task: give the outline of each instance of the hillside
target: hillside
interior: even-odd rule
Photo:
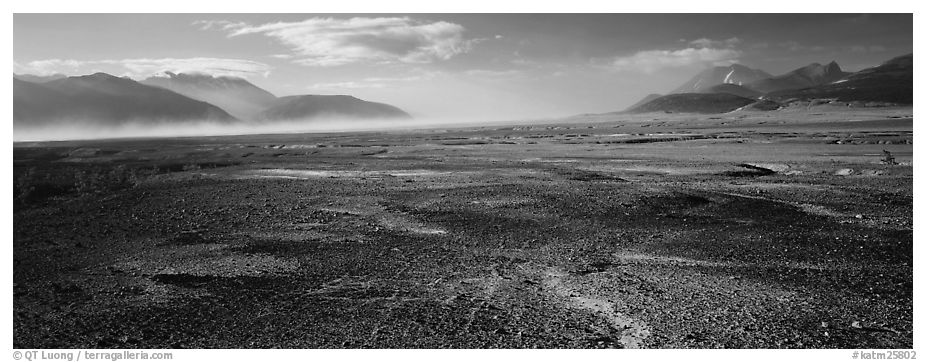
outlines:
[[[195,100],[165,89],[144,85],[127,78],[119,78],[102,72],[90,75],[64,78],[39,84],[14,79],[14,125],[35,125],[59,122],[79,122],[104,125],[116,125],[134,121],[151,122],[181,122],[199,120],[230,122],[236,119],[221,109],[208,103]]]
[[[839,80],[850,74],[841,70],[838,64],[834,61],[824,66],[818,63],[814,63],[782,75],[769,78],[748,84],[745,86],[761,93],[768,93],[778,91],[796,89],[800,89],[828,84]]]
[[[755,99],[760,97],[762,93],[756,91],[740,85],[732,84],[720,84],[708,88],[699,93],[721,93],[730,94],[746,98],[750,98]]]
[[[732,111],[755,102],[755,100],[730,94],[722,93],[684,93],[680,94],[672,94],[657,98],[647,103],[630,110],[631,113],[663,112],[676,113],[724,113]]]
[[[649,94],[640,100],[625,109],[627,111],[631,110],[662,96],[661,94]]]
[[[780,91],[769,93],[767,98],[779,101],[819,99],[833,99],[843,102],[877,102],[897,104],[913,104],[913,54],[908,54],[890,60],[878,66],[862,70],[833,83],[805,89]]]
[[[676,89],[671,93],[700,93],[711,87],[721,84],[732,84],[741,85],[754,82],[763,79],[771,77],[771,75],[761,70],[751,68],[738,64],[734,64],[729,66],[719,66],[704,70]]]
[[[300,95],[296,96],[281,97],[277,100],[276,104],[259,114],[257,118],[264,121],[281,120],[295,120],[310,119],[324,117],[370,119],[403,119],[412,118],[409,114],[398,108],[387,104],[366,101],[347,95]]]
[[[144,84],[164,88],[197,100],[203,101],[218,106],[238,119],[247,120],[253,120],[259,113],[273,105],[276,101],[276,97],[269,92],[256,86],[244,79],[233,77],[216,77],[209,75],[165,72],[157,76],[150,77],[140,82]]]

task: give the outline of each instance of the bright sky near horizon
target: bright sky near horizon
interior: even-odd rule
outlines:
[[[905,14],[407,14],[14,14],[14,73],[80,75],[99,71],[141,79],[161,71],[190,72],[240,76],[279,96],[302,94],[350,94],[359,98],[396,105],[419,117],[490,120],[560,116],[621,110],[647,94],[668,92],[708,66],[738,63],[777,75],[814,62],[837,61],[845,70],[855,71],[913,51],[913,15]]]

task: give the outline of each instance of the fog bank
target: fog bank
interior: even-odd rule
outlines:
[[[506,123],[515,121],[476,119],[411,119],[403,120],[326,118],[322,119],[281,121],[262,123],[245,122],[231,123],[220,123],[212,121],[158,122],[130,122],[120,125],[103,125],[80,121],[61,121],[51,124],[31,127],[15,125],[13,135],[14,142],[82,140],[126,138],[179,137],[245,135],[254,134],[309,133],[351,132],[364,131],[395,131],[483,125],[491,123]]]

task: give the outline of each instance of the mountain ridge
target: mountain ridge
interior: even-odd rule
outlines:
[[[257,117],[261,121],[288,120],[300,120],[317,118],[325,116],[334,117],[373,119],[408,119],[412,118],[409,114],[397,107],[387,104],[362,100],[353,96],[345,95],[295,95],[291,96],[280,97],[274,105],[260,113]]]
[[[53,79],[45,82],[23,80],[44,78],[14,75],[14,127],[41,125],[76,121],[105,125],[116,125],[132,121],[155,122],[178,122],[202,120],[225,122],[268,122],[282,120],[306,120],[323,117],[367,119],[408,119],[410,115],[397,107],[383,103],[372,102],[345,95],[296,95],[279,98],[242,78],[165,72],[160,76],[147,78],[139,82],[126,77],[118,77],[105,73],[97,73]]]
[[[781,75],[772,77],[747,84],[746,87],[762,93],[769,93],[782,90],[806,88],[831,83],[840,79],[852,73],[844,72],[836,62],[832,61],[826,65],[822,65],[818,63],[813,63]]]
[[[14,125],[31,125],[48,124],[60,121],[77,121],[105,125],[117,125],[132,121],[155,122],[169,122],[173,123],[195,120],[203,120],[221,122],[232,122],[236,119],[223,110],[211,104],[193,99],[162,88],[147,86],[127,78],[121,78],[99,72],[90,75],[67,77],[43,83],[32,83],[14,78]]]
[[[723,72],[725,67],[714,67],[701,72],[677,89],[699,89],[688,93],[676,93],[654,98],[649,95],[622,112],[629,113],[652,112],[662,111],[667,112],[721,113],[749,105],[748,110],[771,111],[779,109],[794,101],[810,101],[816,99],[826,99],[849,103],[876,104],[913,104],[913,62],[911,53],[890,59],[877,66],[867,68],[854,73],[844,72],[835,60],[826,64],[812,63],[783,74],[744,84],[729,83],[729,77],[720,80],[718,74]],[[718,81],[722,82],[708,87],[704,85]],[[745,99],[753,99],[752,103],[743,104]],[[726,97],[725,95],[733,95],[742,99]],[[753,69],[743,66],[739,69]],[[740,107],[730,108],[741,103]]]
[[[628,111],[628,113],[644,113],[655,112],[678,113],[700,113],[704,114],[717,113],[724,113],[732,111],[756,102],[756,100],[726,93],[679,93],[662,96]]]
[[[742,85],[772,76],[763,70],[755,69],[739,64],[733,64],[728,66],[717,66],[703,70],[692,78],[671,92],[669,94],[688,93],[697,93],[701,92],[705,89],[721,84],[731,84]]]
[[[865,102],[903,104],[913,104],[913,54],[911,53],[890,59],[877,66],[871,67],[852,73],[837,81],[831,83],[804,89],[777,91],[769,93],[767,98],[779,101],[819,99],[833,99],[843,102]]]
[[[244,78],[232,77],[220,77],[196,73],[192,74],[182,73],[164,72],[160,75],[152,76],[139,82],[143,84],[165,88],[188,97],[213,104],[225,110],[237,118],[242,120],[253,121],[256,115],[273,105],[277,99],[275,95],[251,83]]]

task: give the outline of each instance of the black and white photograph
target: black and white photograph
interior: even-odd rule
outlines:
[[[17,360],[83,360],[184,359],[194,350],[589,350],[593,349],[700,350],[833,350],[836,359],[917,359],[914,341],[913,73],[914,13],[718,13],[522,12],[340,12],[222,12],[218,6],[211,12],[12,12],[11,170],[12,356]]]

